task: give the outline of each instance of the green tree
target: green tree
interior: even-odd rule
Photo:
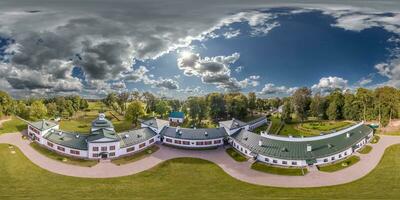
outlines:
[[[155,96],[152,93],[148,92],[144,92],[142,95],[143,98],[145,102],[146,106],[145,110],[147,113],[151,113],[155,111],[156,100],[157,100]]]
[[[207,95],[207,102],[209,109],[209,117],[215,121],[219,120],[217,119],[225,118],[226,114],[224,96],[220,93],[211,93]]]
[[[257,103],[256,105],[257,98],[256,95],[254,92],[250,92],[248,95],[248,108],[250,111],[252,116],[254,115],[254,111],[256,108]]]
[[[6,115],[11,115],[12,113],[12,108],[13,100],[10,95],[6,92],[2,91],[0,91],[0,105],[2,109],[2,113]]]
[[[282,121],[286,122],[290,122],[292,118],[291,115],[292,111],[291,110],[291,106],[290,101],[285,101],[283,105],[281,117]]]
[[[56,103],[52,102],[47,104],[46,103],[47,111],[49,116],[54,117],[58,115],[57,107]]]
[[[186,113],[190,116],[191,119],[200,123],[207,115],[208,109],[207,103],[204,97],[188,97],[188,98],[185,104]]]
[[[339,89],[335,89],[328,97],[329,105],[326,112],[328,119],[333,120],[343,119],[342,118],[342,111],[344,103],[344,99],[342,93]]]
[[[47,110],[46,106],[42,103],[42,101],[37,100],[32,103],[30,107],[30,119],[35,119],[33,120],[42,119],[47,115]]]
[[[126,111],[125,115],[126,119],[132,122],[136,126],[138,123],[138,119],[144,116],[145,114],[143,103],[139,101],[135,100],[130,103]]]
[[[324,119],[326,115],[326,101],[324,97],[319,93],[316,93],[312,99],[311,101],[310,108],[310,112],[311,116],[316,117],[319,119]]]
[[[240,93],[229,93],[224,96],[225,103],[227,112],[230,118],[231,117],[242,119],[246,117],[248,112],[248,101],[246,96]]]
[[[157,100],[156,106],[156,110],[155,110],[157,114],[158,114],[163,118],[166,113],[169,112],[170,112],[171,109],[167,101],[163,100],[159,100],[158,102]]]
[[[356,99],[357,103],[361,103],[362,107],[362,116],[364,121],[368,120],[373,118],[373,114],[372,110],[374,103],[373,104],[374,97],[373,92],[367,89],[363,88],[358,88],[356,92]]]
[[[307,112],[309,109],[310,104],[311,100],[311,90],[308,88],[304,87],[296,90],[291,99],[292,99],[292,104],[293,110],[297,117],[302,121],[306,120],[307,118]]]

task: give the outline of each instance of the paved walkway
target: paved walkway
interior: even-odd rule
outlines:
[[[280,187],[311,187],[328,186],[347,183],[358,179],[368,174],[379,162],[386,148],[394,144],[400,143],[400,137],[392,136],[382,136],[378,144],[370,144],[374,149],[368,154],[360,154],[361,161],[350,167],[334,173],[329,173],[317,171],[312,171],[304,176],[284,176],[265,173],[260,172],[250,169],[251,162],[247,162],[239,163],[230,158],[225,152],[223,148],[212,150],[197,151],[193,150],[184,150],[160,145],[160,150],[145,158],[125,165],[117,166],[110,162],[102,162],[91,168],[70,165],[53,160],[39,153],[30,146],[28,140],[23,140],[20,133],[5,134],[0,136],[0,143],[8,143],[16,146],[34,163],[42,168],[55,173],[69,176],[93,178],[102,178],[126,176],[141,172],[153,167],[160,163],[173,158],[184,157],[189,157],[205,159],[215,163],[231,176],[239,180],[246,182],[260,185]]]

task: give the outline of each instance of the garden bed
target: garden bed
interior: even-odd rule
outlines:
[[[251,165],[251,169],[252,169],[263,172],[268,173],[280,175],[295,176],[304,176],[308,172],[306,168],[289,167],[287,168],[275,166],[270,165],[259,162],[256,162]]]
[[[248,160],[248,158],[244,156],[233,148],[231,147],[232,148],[227,148],[226,151],[227,154],[236,161],[239,162],[244,162]]]
[[[319,170],[325,172],[333,172],[341,170],[349,167],[353,165],[358,162],[359,162],[360,158],[357,156],[355,156],[353,155],[341,161],[336,162],[332,164],[325,165],[319,166],[318,167]]]

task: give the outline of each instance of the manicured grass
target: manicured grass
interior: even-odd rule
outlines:
[[[152,146],[144,150],[133,154],[129,156],[125,156],[117,159],[113,159],[111,162],[117,165],[121,165],[131,163],[146,157],[159,150],[159,147],[155,145]]]
[[[257,129],[252,130],[252,132],[259,134],[261,134],[261,132],[266,131],[268,128],[269,124],[265,124],[261,126],[256,128]]]
[[[358,151],[359,153],[363,154],[367,154],[371,151],[373,147],[369,145],[365,145],[363,148]]]
[[[30,143],[30,146],[37,151],[45,156],[54,160],[68,164],[82,166],[87,167],[91,167],[97,164],[98,162],[99,161],[91,160],[87,160],[69,157],[60,155],[43,147],[38,144],[34,142]]]
[[[269,133],[274,134],[278,134],[278,130],[280,127],[281,123],[281,119],[280,119],[276,117],[271,116],[268,120],[272,123],[271,127],[269,131]]]
[[[256,162],[251,165],[251,167],[252,169],[263,172],[274,174],[292,176],[302,176],[306,174],[307,173],[307,169],[305,168],[286,168],[274,166],[266,164],[260,162]]]
[[[233,148],[227,148],[226,151],[227,154],[235,160],[239,162],[244,162],[248,160],[248,159]]]
[[[321,133],[340,130],[351,125],[352,124],[351,122],[343,121],[316,121],[300,122],[292,121],[294,122],[285,123],[284,127],[279,131],[279,135],[283,135],[302,136],[316,136],[321,134]]]
[[[333,164],[323,166],[319,166],[318,168],[320,171],[329,172],[334,172],[351,166],[358,162],[361,159],[357,156],[353,156],[355,155],[349,157],[344,160],[337,162]]]
[[[221,199],[237,200],[248,199],[302,199],[306,200],[329,199],[341,200],[358,199],[399,199],[400,195],[399,185],[400,175],[399,163],[400,145],[396,145],[388,148],[378,167],[365,177],[350,183],[336,186],[315,188],[281,188],[261,186],[246,183],[233,178],[226,174],[221,168],[214,164],[200,159],[182,158],[170,160],[142,173],[123,177],[104,179],[77,178],[55,174],[40,168],[31,162],[17,149],[13,155],[7,144],[0,144],[0,199],[18,199],[51,200],[57,199],[70,200],[80,199],[84,200],[95,199],[107,200],[112,199],[141,199],[162,200],[188,199],[192,200]]]
[[[5,133],[19,132],[25,130],[27,126],[24,122],[15,117],[11,117],[11,120],[3,122],[1,126],[0,127],[0,134]]]
[[[348,126],[352,124],[351,122],[345,121],[318,121],[316,122],[308,122],[302,123],[299,125],[303,128],[311,130],[315,130],[321,132],[330,131],[338,129],[341,129]]]
[[[380,138],[378,135],[374,135],[371,141],[372,144],[375,144],[379,142]]]
[[[400,130],[396,131],[386,132],[382,134],[386,135],[389,135],[400,136]]]

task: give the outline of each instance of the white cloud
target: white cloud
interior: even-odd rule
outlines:
[[[343,90],[347,89],[348,81],[342,78],[333,76],[328,76],[330,77],[322,77],[317,84],[314,84],[311,88],[313,92],[321,92],[323,93],[330,92],[336,89],[339,89]]]
[[[289,87],[289,88],[285,86],[276,86],[276,85],[272,83],[267,83],[269,84],[265,84],[263,89],[259,92],[259,94],[264,95],[274,95],[272,96],[279,95],[289,95],[293,93],[297,88],[298,87]]]
[[[240,30],[238,29],[236,30],[234,30],[223,33],[223,35],[226,39],[230,39],[236,37],[240,35]]]

